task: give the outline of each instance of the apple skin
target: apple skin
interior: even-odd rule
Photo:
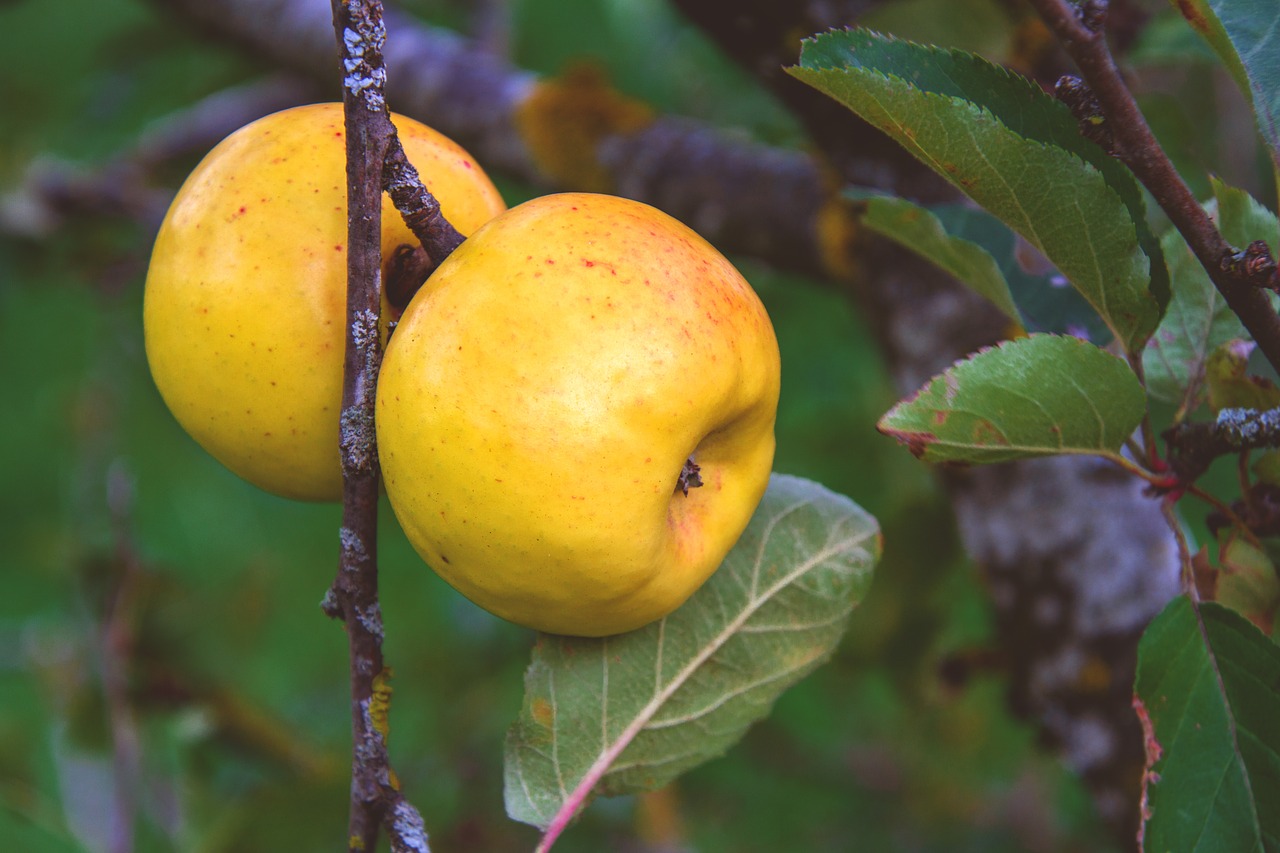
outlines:
[[[233,133],[208,154],[183,184],[159,230],[145,284],[144,321],[146,352],[156,387],[178,421],[196,441],[234,473],[269,492],[300,500],[337,500],[341,495],[339,433],[346,308],[347,229],[344,126],[341,103],[325,103],[294,108],[262,118]],[[500,195],[472,157],[457,144],[419,122],[393,115],[405,151],[451,222],[466,235],[505,208]],[[399,244],[418,243],[384,194],[382,217],[382,251],[385,260]]]
[[[647,205],[611,196],[578,193],[544,196],[511,209],[480,228],[440,266],[408,306],[388,346],[378,386],[376,419],[380,458],[390,504],[413,546],[436,572],[475,603],[510,621],[551,633],[601,637],[638,628],[676,609],[710,576],[742,533],[766,489],[772,464],[780,372],[778,345],[764,306],[737,270],[701,237],[671,217]],[[676,480],[690,455],[700,467],[703,486],[679,493]]]

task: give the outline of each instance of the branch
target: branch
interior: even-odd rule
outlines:
[[[345,73],[343,80],[348,200],[348,270],[347,325],[340,435],[341,460],[344,484],[339,573],[323,606],[328,614],[343,617],[349,638],[353,740],[351,799],[349,806],[348,848],[353,852],[375,850],[380,826],[386,823],[394,851],[427,851],[426,833],[419,813],[400,795],[387,750],[391,670],[384,666],[382,651],[383,631],[377,585],[376,539],[379,480],[374,423],[376,381],[382,358],[379,324],[381,293],[381,202],[385,175],[403,201],[415,203],[413,218],[429,244],[443,247],[452,237],[441,235],[439,207],[404,159],[391,121],[383,90],[386,74],[382,51],[386,36],[380,0],[333,0],[332,15]]]
[[[266,114],[306,101],[310,89],[295,78],[277,74],[214,94],[147,127],[131,146],[92,171],[78,165],[43,157],[34,162],[17,188],[0,196],[0,232],[33,239],[44,239],[76,217],[98,215],[117,219],[124,215],[155,232],[172,200],[173,190],[152,185],[164,167],[180,160],[198,158],[233,131]]]
[[[1191,483],[1206,471],[1216,458],[1255,449],[1280,447],[1280,408],[1263,411],[1244,408],[1223,408],[1213,422],[1183,423],[1165,431],[1170,465],[1183,483]]]
[[[1078,66],[1104,118],[1112,143],[1111,152],[1129,167],[1154,198],[1187,243],[1227,303],[1248,330],[1274,369],[1280,370],[1280,319],[1265,294],[1254,286],[1239,259],[1243,256],[1225,240],[1159,145],[1115,63],[1104,34],[1107,0],[1086,0],[1078,6],[1066,0],[1031,0],[1032,4]]]

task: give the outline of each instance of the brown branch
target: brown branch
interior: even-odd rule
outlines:
[[[128,217],[155,231],[174,197],[171,189],[154,186],[164,168],[176,162],[203,156],[212,146],[238,128],[266,114],[307,101],[311,89],[296,78],[278,74],[215,93],[148,126],[129,148],[93,170],[59,160],[41,158],[31,165],[19,186],[0,197],[0,232],[35,239],[45,238],[78,216]]]
[[[376,546],[379,481],[374,424],[376,380],[382,357],[379,330],[381,287],[381,204],[386,157],[397,143],[383,92],[386,74],[381,51],[386,37],[380,0],[332,0],[333,23],[345,73],[343,78],[348,200],[348,277],[347,320],[340,444],[344,489],[339,572],[324,606],[327,614],[343,616],[349,639],[353,744],[351,797],[349,807],[348,848],[353,852],[375,850],[380,827],[386,823],[395,850],[427,851],[426,835],[420,814],[400,795],[387,750],[390,669],[385,667],[382,652],[383,630],[378,594]],[[423,189],[413,197],[425,207],[430,196]],[[402,183],[411,183],[401,171]]]
[[[1165,431],[1164,435],[1169,447],[1168,455],[1170,464],[1182,483],[1189,484],[1206,471],[1216,458],[1255,449],[1280,447],[1280,409],[1262,411],[1244,408],[1225,408],[1220,411],[1214,421],[1180,424]]]
[[[1265,294],[1254,288],[1234,260],[1240,255],[1222,236],[1156,140],[1116,64],[1107,43],[1104,25],[1107,3],[1103,0],[1087,0],[1078,6],[1064,0],[1031,0],[1032,4],[1078,66],[1108,126],[1115,156],[1130,168],[1175,225],[1227,303],[1248,330],[1272,366],[1280,371],[1280,319]]]

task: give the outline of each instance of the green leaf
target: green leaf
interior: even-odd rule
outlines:
[[[1129,352],[1138,351],[1157,324],[1169,291],[1160,245],[1145,223],[1145,203],[1133,177],[1122,165],[1080,136],[1070,111],[1031,82],[972,55],[911,44],[862,30],[831,31],[805,42],[800,66],[787,69],[792,75],[826,93],[893,137],[914,155],[1024,237],[1052,262],[1090,303]]]
[[[939,205],[928,209],[902,199],[849,190],[845,196],[866,206],[861,221],[871,229],[926,258],[990,300],[1008,316],[1029,331],[1063,333],[1098,341],[1107,341],[1108,331],[1094,310],[1042,256],[994,216],[978,208],[959,205]]]
[[[1248,358],[1255,346],[1251,341],[1235,339],[1224,343],[1210,354],[1205,365],[1205,379],[1209,406],[1214,415],[1227,408],[1243,408],[1263,411],[1280,407],[1280,390],[1267,378],[1247,374]]]
[[[1199,605],[1199,615],[1189,599],[1179,596],[1148,627],[1140,643],[1135,705],[1146,734],[1148,765],[1144,778],[1143,849],[1151,851],[1195,850],[1204,853],[1275,853],[1280,845],[1280,649],[1234,610],[1210,603]]]
[[[1148,391],[1154,398],[1180,405],[1184,413],[1192,412],[1201,402],[1207,364],[1212,352],[1233,340],[1247,338],[1247,333],[1177,231],[1170,230],[1162,240],[1171,278],[1172,299],[1165,315],[1143,354],[1145,379]],[[1238,248],[1257,240],[1265,240],[1275,253],[1280,224],[1272,213],[1245,192],[1214,179],[1210,182],[1216,197],[1205,206],[1227,240]]]
[[[1228,541],[1221,558],[1221,564],[1215,577],[1213,600],[1238,612],[1263,631],[1269,631],[1274,624],[1274,617],[1280,601],[1280,582],[1274,565],[1266,552],[1248,543],[1243,537],[1238,536]]]
[[[1198,407],[1208,357],[1215,348],[1231,340],[1247,336],[1246,332],[1180,234],[1172,228],[1162,240],[1170,271],[1172,297],[1165,315],[1143,354],[1144,371],[1147,389],[1153,398],[1180,405],[1186,413]],[[1214,204],[1210,206],[1211,214],[1217,210]]]
[[[864,205],[861,221],[864,225],[920,255],[956,278],[990,301],[1007,316],[1021,326],[1025,326],[1003,273],[990,253],[977,243],[950,234],[937,215],[928,209],[903,199],[884,196],[854,197]]]
[[[1228,185],[1214,177],[1211,181],[1219,213],[1219,226],[1223,236],[1233,245],[1241,249],[1256,240],[1265,240],[1274,255],[1277,250],[1277,242],[1280,235],[1280,222],[1274,214],[1245,191]]]
[[[846,498],[804,479],[775,474],[748,528],[716,573],[688,602],[668,617],[632,633],[597,639],[540,635],[525,680],[526,693],[521,714],[509,731],[505,753],[505,799],[511,818],[545,828],[554,821],[560,826],[596,795],[614,795],[658,788],[686,770],[726,751],[753,723],[768,714],[776,697],[831,655],[855,606],[865,595],[881,547],[876,520]]]
[[[931,462],[990,463],[1030,457],[1076,453],[1106,454],[1116,452],[1139,423],[1145,411],[1145,395],[1136,377],[1122,360],[1093,345],[1072,337],[1041,334],[1006,342],[971,356],[933,379],[913,397],[899,403],[882,418],[876,428],[904,443],[916,456]]]
[[[1273,150],[1273,157],[1280,153],[1280,9],[1273,0],[1176,0],[1175,5],[1218,55],[1252,105],[1259,130]]]

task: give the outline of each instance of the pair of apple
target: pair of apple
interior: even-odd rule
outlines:
[[[379,455],[389,500],[409,539],[428,564],[463,594],[501,617],[548,632],[597,636],[635,629],[674,610],[714,571],[746,525],[768,484],[780,372],[776,339],[763,305],[733,266],[689,228],[647,205],[605,195],[565,194],[541,197],[509,210],[475,160],[452,141],[413,120],[395,116],[402,143],[448,218],[468,239],[436,270],[408,306],[391,337],[379,378],[376,418]],[[338,440],[345,324],[345,176],[342,106],[325,104],[286,110],[243,127],[215,148],[185,182],[160,229],[147,276],[144,315],[147,357],[157,386],[179,423],[210,453],[238,475],[271,492],[301,500],[335,500],[341,493]],[[384,197],[382,256],[414,238]]]

